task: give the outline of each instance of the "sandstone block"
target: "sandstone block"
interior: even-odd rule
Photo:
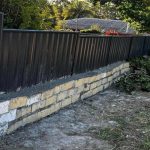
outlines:
[[[85,99],[92,96],[93,95],[92,91],[89,91],[87,92],[82,95],[81,94],[81,99]]]
[[[112,75],[112,72],[110,71],[106,73],[106,75],[107,77]]]
[[[6,102],[0,102],[0,115],[8,112],[9,108],[9,101],[4,101]]]
[[[38,118],[43,118],[55,112],[61,108],[61,106],[59,102],[57,105],[52,105],[48,108],[39,112],[38,113]]]
[[[47,91],[46,91],[42,93],[41,98],[41,100],[45,100],[50,97],[54,94],[54,89],[52,89]]]
[[[128,62],[126,63],[124,63],[123,66],[125,68],[129,68],[130,66]]]
[[[108,80],[109,79],[105,78],[103,79],[102,79],[101,83],[104,84],[108,82]]]
[[[114,74],[118,71],[117,70],[115,67],[112,71],[112,74]]]
[[[106,73],[102,73],[100,74],[101,78],[102,79],[106,77]]]
[[[77,93],[78,89],[77,88],[73,88],[73,89],[68,90],[68,96],[71,96]]]
[[[63,91],[68,90],[74,87],[75,82],[74,81],[70,81],[70,82],[64,84],[60,86],[62,92]]]
[[[61,102],[61,106],[62,108],[71,104],[72,102],[71,98],[71,97],[64,100]]]
[[[108,82],[113,80],[113,77],[111,76],[109,77],[108,78]]]
[[[96,82],[97,86],[98,87],[102,85],[102,80],[100,80]]]
[[[97,74],[99,75],[96,75],[96,81],[98,81],[102,79],[102,78],[101,74]]]
[[[4,114],[0,116],[0,123],[3,123],[1,124],[6,123],[7,123],[12,121],[16,119],[16,109],[14,110],[12,110],[7,113]]]
[[[75,83],[75,87],[79,87],[84,85],[85,81],[84,79],[78,79],[80,80],[76,80]]]
[[[96,75],[94,76],[89,78],[89,83],[95,82],[97,80],[97,76]]]
[[[97,93],[102,91],[103,90],[103,86],[100,86],[92,90],[92,94],[95,95]]]
[[[16,114],[16,118],[19,118],[27,114],[31,113],[31,106],[27,107],[25,107],[17,110]]]
[[[44,100],[33,104],[32,107],[32,112],[34,112],[40,109],[40,108],[44,108],[46,105],[46,100]]]
[[[60,93],[61,89],[60,85],[59,85],[55,87],[54,90],[54,94],[56,94]]]
[[[119,66],[119,70],[122,70],[124,68],[124,64],[122,64]]]
[[[90,85],[90,90],[91,90],[97,87],[97,83],[95,82]]]
[[[52,113],[58,111],[61,107],[61,102],[59,102],[55,104],[53,109],[52,107],[51,110],[52,108]]]
[[[109,87],[109,83],[106,83],[106,85],[105,83],[103,88],[105,89]]]
[[[33,96],[29,98],[28,97],[27,104],[28,106],[38,102],[41,100],[41,94],[38,94]]]
[[[115,72],[113,76],[113,79],[119,76],[120,74],[120,72]]]
[[[91,90],[90,89],[90,84],[85,84],[84,87],[84,92]]]
[[[75,94],[77,95],[73,95],[71,98],[72,100],[72,104],[73,103],[79,100],[80,98],[80,94]]]
[[[3,136],[7,131],[8,127],[8,123],[3,123],[5,124],[0,123],[0,136]]]
[[[83,85],[77,88],[77,94],[78,94],[84,91],[84,85]]]
[[[57,96],[53,96],[49,98],[46,100],[46,102],[45,106],[51,105],[55,103],[57,99]]]
[[[16,122],[8,127],[7,132],[7,134],[9,134],[16,130],[17,129],[22,126],[24,126],[23,121],[23,120]]]
[[[19,98],[12,99],[9,104],[9,109],[13,109],[25,106],[27,103],[27,97],[17,97]]]
[[[58,102],[65,99],[66,97],[67,99],[68,93],[67,91],[62,91],[64,92],[59,93],[57,99]]]
[[[38,114],[39,113],[35,113],[23,119],[23,125],[25,125],[29,123],[32,123],[38,120],[39,119]]]

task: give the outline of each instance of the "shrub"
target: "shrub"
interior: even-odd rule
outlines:
[[[127,74],[126,76],[121,78],[120,80],[116,82],[116,86],[118,87],[122,90],[126,91],[126,92],[130,93],[135,90],[140,90],[150,92],[150,58],[138,57],[140,58],[137,58],[130,60],[131,73]]]
[[[85,33],[97,33],[101,34],[101,28],[98,24],[94,24],[92,25],[91,25],[90,29],[85,29],[80,31],[80,32]]]

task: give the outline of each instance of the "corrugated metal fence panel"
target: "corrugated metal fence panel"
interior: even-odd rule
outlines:
[[[132,37],[132,43],[130,51],[129,58],[131,58],[141,56],[143,55],[144,44],[145,42],[145,37],[143,36],[139,36],[135,37]]]
[[[0,51],[0,90],[13,90],[20,86],[23,87],[28,86],[49,80],[65,76],[71,75],[73,62],[78,34],[79,33],[67,32],[51,32],[47,31],[43,32],[31,31],[9,30],[4,30],[3,35],[2,45]]]
[[[130,47],[131,37],[125,37],[119,36],[121,37],[115,36],[114,35],[111,39],[109,54],[108,63],[109,64],[113,63],[118,61],[125,60],[128,58],[129,49]]]
[[[107,65],[107,58],[109,46],[110,37],[97,36],[81,35],[79,38],[78,42],[77,49],[75,57],[75,60],[74,73],[78,73],[85,72],[91,70],[96,69],[103,66]]]
[[[87,35],[89,34],[84,35],[77,32],[65,32],[43,31],[17,30],[3,30],[3,37],[1,41],[0,54],[0,91],[14,90],[21,86],[22,87],[30,86],[39,83],[66,76],[70,76],[74,74],[90,71],[112,63],[130,58],[147,54],[150,52],[150,36],[129,36],[131,37],[123,36],[109,36]]]
[[[3,15],[4,15],[1,11],[0,13],[0,41],[2,37],[3,22]]]
[[[146,36],[145,39],[144,51],[144,55],[150,55],[150,36]]]

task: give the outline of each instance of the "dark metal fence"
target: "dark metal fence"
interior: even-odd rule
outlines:
[[[3,14],[4,13],[0,12],[0,41],[2,37],[3,22]]]
[[[143,54],[145,55],[149,55],[150,57],[150,36],[146,36],[145,39],[144,43]]]
[[[22,86],[20,87],[30,86],[37,83],[47,81],[45,80],[50,80],[65,76],[71,75],[72,67],[76,45],[78,34],[73,32],[59,32],[37,31],[32,31],[10,30],[4,30],[3,33],[2,46],[0,50],[0,90],[8,90],[6,89],[12,90],[16,88]]]
[[[108,63],[109,64],[113,63],[117,61],[126,60],[128,57],[130,47],[131,37],[124,36],[126,37],[120,36],[121,37],[117,36],[116,37],[112,37],[111,40],[109,52]]]
[[[80,73],[88,71],[99,68],[118,61],[125,60],[129,59],[130,58],[141,56],[150,54],[150,36],[101,36],[81,34],[78,39],[78,43],[76,51],[75,63],[74,68],[74,73]]]
[[[110,36],[84,35],[80,34],[77,32],[65,32],[43,31],[17,30],[3,30],[3,36],[1,41],[2,43],[0,49],[0,91],[5,91],[14,90],[18,87],[24,87],[58,78],[92,70],[102,67],[115,62],[138,56],[147,55],[150,51],[150,36],[114,36],[116,37]]]
[[[111,37],[97,36],[96,35],[92,36],[88,35],[80,35],[78,39],[78,43],[76,51],[75,62],[74,69],[74,73],[78,73],[85,72],[91,70],[96,69],[103,66],[107,65],[108,61],[108,54],[110,46],[110,43]]]
[[[131,58],[139,56],[142,56],[144,54],[144,50],[145,38],[144,36],[138,36],[136,37],[132,37],[131,41],[132,39],[132,41],[129,56]]]

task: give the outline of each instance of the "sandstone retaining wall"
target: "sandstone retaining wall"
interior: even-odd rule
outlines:
[[[119,62],[121,63],[111,65],[98,70],[91,71],[88,76],[83,75],[78,78],[71,77],[69,81],[62,79],[64,80],[61,84],[53,86],[53,88],[48,89],[45,91],[40,91],[36,94],[34,94],[31,96],[20,96],[13,98],[0,102],[0,136],[1,136],[7,133],[8,134],[14,131],[20,127],[30,123],[34,122],[51,114],[66,106],[71,104],[79,100],[85,99],[101,91],[102,91],[112,85],[113,82],[119,79],[121,75],[129,71],[129,63],[125,62]]]

